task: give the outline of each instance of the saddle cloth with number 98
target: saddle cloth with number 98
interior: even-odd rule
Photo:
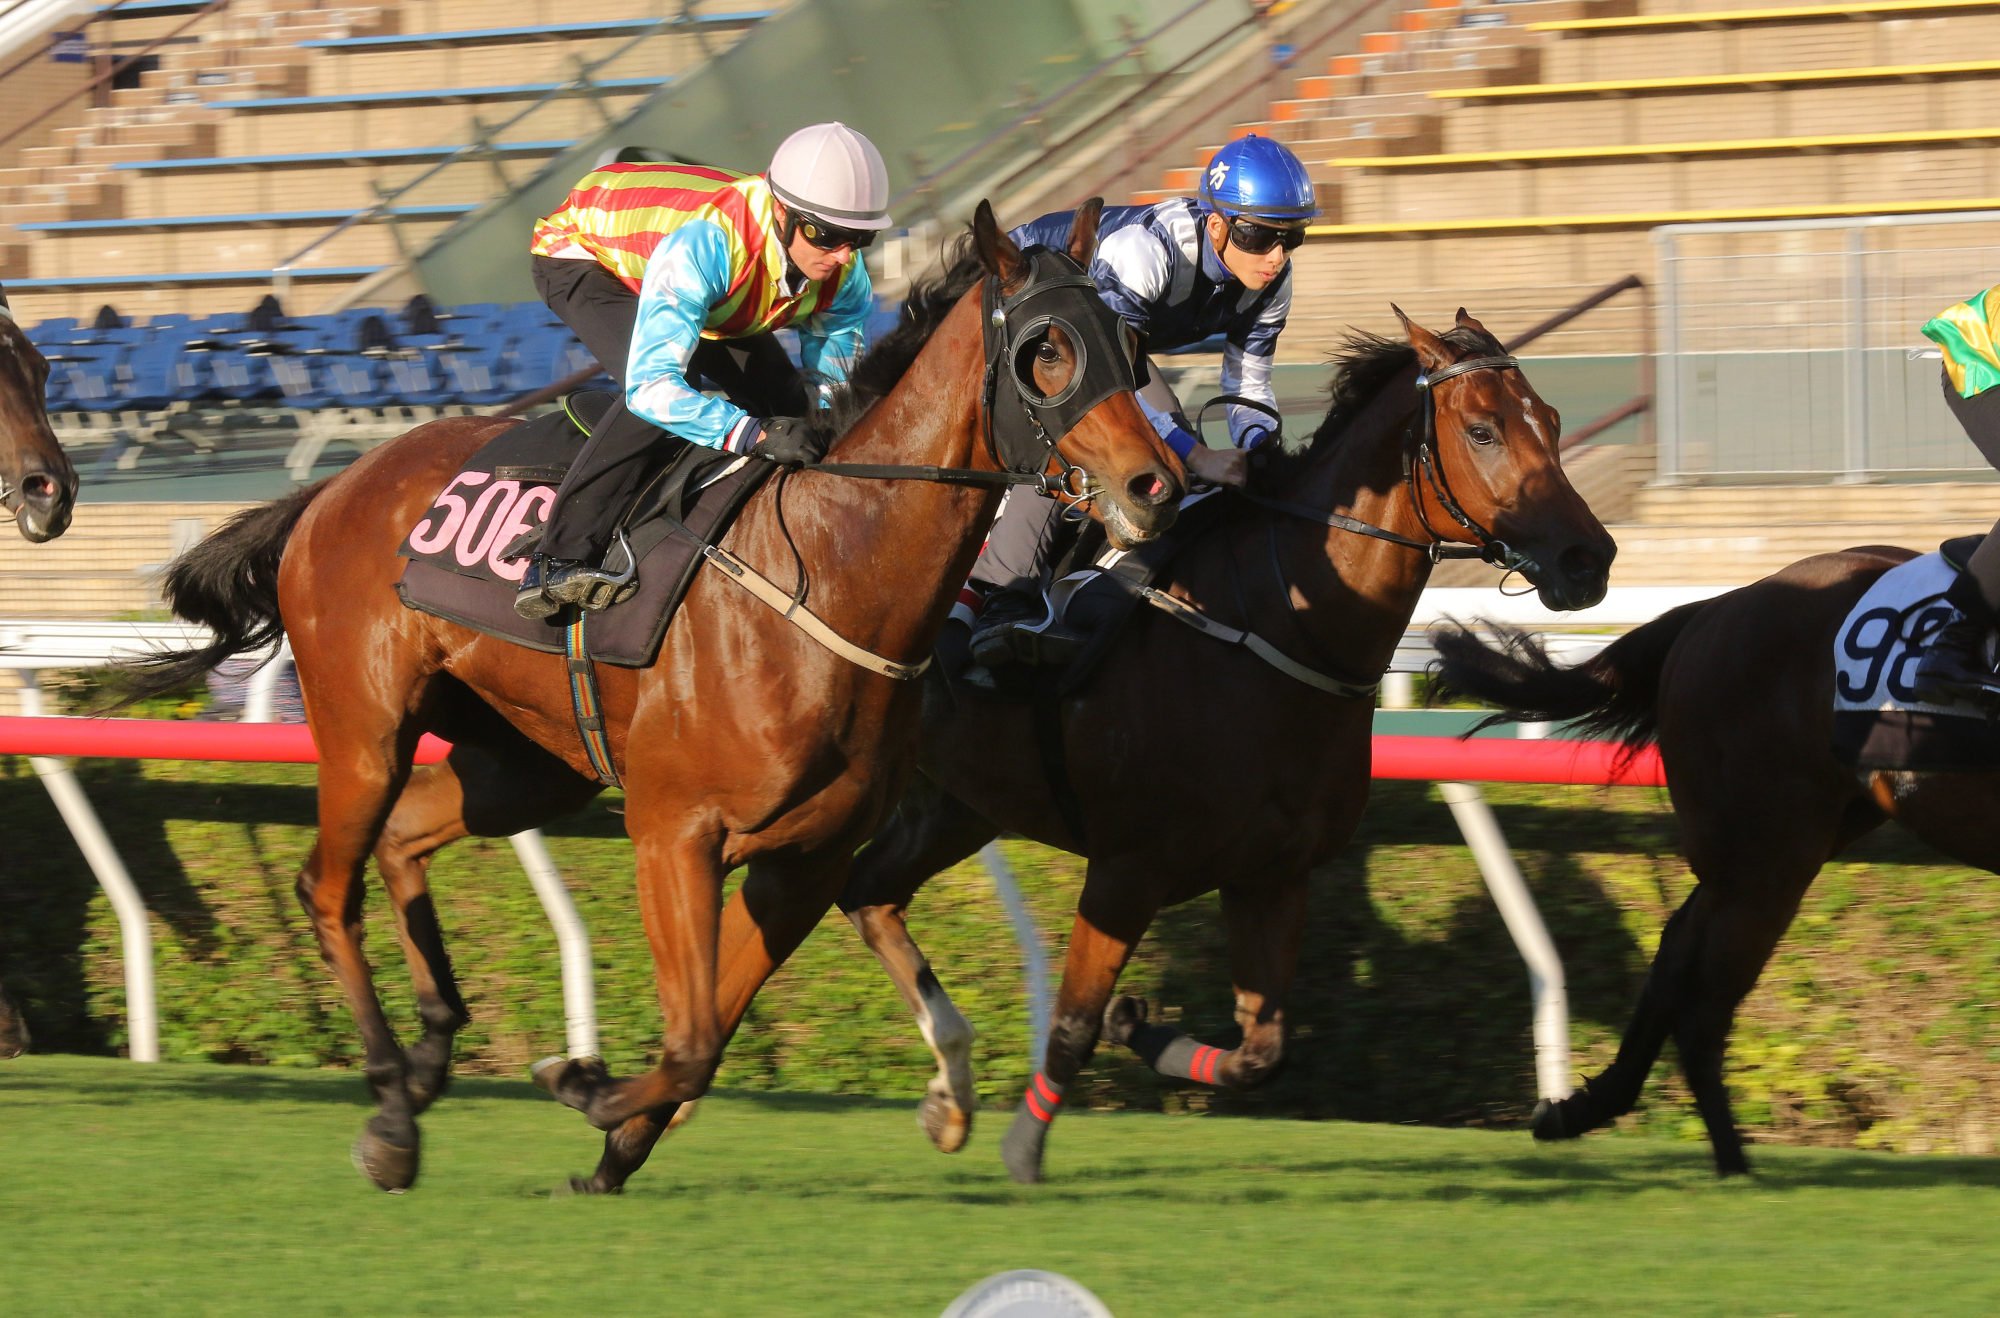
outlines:
[[[1914,673],[1927,644],[1958,612],[1943,598],[1957,571],[1939,552],[1915,558],[1883,574],[1851,610],[1836,633],[1834,648],[1834,750],[1843,760],[1863,769],[1947,770],[2000,768],[2000,727],[1979,707],[1968,704],[1940,704],[1920,700],[1913,686]]]

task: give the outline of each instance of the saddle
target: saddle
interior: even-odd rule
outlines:
[[[1945,597],[1955,575],[1982,537],[1971,536],[1948,542],[1941,552],[1919,556],[1884,573],[1853,606],[1834,636],[1833,751],[1844,762],[1862,770],[1949,771],[2000,768],[2000,726],[1988,708],[1968,702],[1936,703],[1920,699],[1912,679],[1927,645],[1958,613]]]
[[[616,400],[609,392],[589,391],[567,397],[561,410],[506,429],[477,451],[439,494],[398,552],[407,562],[397,588],[404,605],[545,653],[566,653],[563,614],[542,622],[524,619],[514,612],[513,599],[561,482],[583,440]],[[638,588],[629,598],[591,617],[590,657],[619,666],[640,667],[653,663],[677,607],[701,562],[701,549],[718,542],[752,493],[776,469],[772,464],[680,442],[648,481],[617,528],[638,565]]]

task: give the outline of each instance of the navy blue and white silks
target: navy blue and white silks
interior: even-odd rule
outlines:
[[[1271,376],[1276,343],[1291,309],[1291,263],[1263,290],[1250,290],[1228,273],[1203,231],[1206,212],[1195,199],[1180,198],[1145,206],[1107,207],[1100,218],[1098,247],[1089,271],[1108,305],[1143,334],[1149,352],[1164,352],[1201,342],[1219,333],[1226,336],[1219,393],[1240,395],[1276,408]],[[1162,387],[1140,392],[1140,404],[1160,435],[1184,459],[1196,441],[1178,407]],[[1072,214],[1059,211],[1013,229],[1011,236],[1022,246],[1066,247]],[[1233,406],[1226,409],[1230,436],[1239,449],[1252,447],[1270,433],[1271,419],[1251,409]]]

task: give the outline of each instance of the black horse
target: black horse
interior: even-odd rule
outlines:
[[[61,448],[48,421],[44,402],[49,363],[16,323],[0,289],[0,506],[13,514],[20,533],[31,542],[44,542],[60,535],[69,526],[78,485],[77,475]],[[0,990],[0,1058],[16,1056],[28,1049],[28,1030],[19,1013]]]
[[[1533,1127],[1538,1140],[1574,1138],[1631,1110],[1668,1036],[1673,1036],[1721,1175],[1749,1171],[1723,1076],[1724,1053],[1736,1010],[1758,978],[1822,866],[1890,818],[1960,862],[2000,873],[2000,777],[1992,773],[1856,770],[1834,754],[1834,639],[1851,608],[1881,575],[1913,556],[1908,550],[1868,547],[1804,559],[1750,586],[1676,609],[1625,635],[1585,664],[1560,668],[1531,635],[1505,632],[1496,644],[1458,625],[1435,630],[1442,688],[1501,706],[1505,719],[1578,720],[1583,730],[1640,745],[1657,741],[1689,866],[1698,884],[1668,923],[1614,1063],[1567,1099],[1538,1107]]]

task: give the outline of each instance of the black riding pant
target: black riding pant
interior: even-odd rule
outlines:
[[[597,562],[648,475],[675,452],[682,442],[629,411],[621,397],[578,452],[557,494],[539,550],[550,557]],[[533,279],[544,300],[619,383],[624,385],[639,301],[635,292],[594,260],[544,257],[533,257]],[[734,340],[700,340],[689,362],[688,375],[718,389],[734,404],[756,417],[805,414],[809,402],[804,379],[769,332]]]
[[[1949,597],[1952,604],[1969,615],[1979,617],[1989,625],[2000,625],[2000,522],[1995,525],[1971,556]],[[2000,388],[1990,389],[1970,398],[1961,397],[1946,374],[1942,376],[1944,398],[1970,439],[1988,463],[2000,469]]]

